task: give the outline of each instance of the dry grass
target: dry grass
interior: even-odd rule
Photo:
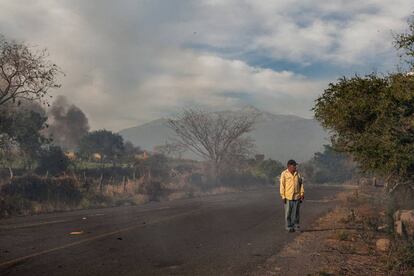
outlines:
[[[176,200],[188,198],[192,197],[192,195],[187,192],[183,192],[177,191],[179,192],[173,192],[167,196],[167,200],[172,201],[172,200]]]
[[[185,172],[166,179],[143,176],[134,180],[120,177],[112,177],[101,178],[102,174],[93,175],[89,172],[87,178],[85,174],[78,176],[74,174],[60,177],[46,177],[34,175],[27,175],[15,178],[13,186],[0,181],[0,218],[15,215],[25,215],[81,209],[110,207],[115,206],[144,204],[150,201],[176,200],[187,198],[238,192],[249,188],[249,186],[227,186],[217,187],[207,181],[200,172]]]
[[[107,185],[105,188],[105,194],[109,196],[114,196],[122,194],[133,195],[135,195],[137,190],[139,186],[139,182],[135,181],[126,181],[124,185],[124,183],[120,183],[116,185]]]
[[[218,188],[213,188],[213,189],[204,193],[204,194],[208,195],[212,195],[221,194],[230,193],[239,192],[240,190],[234,188],[226,187],[216,187]]]
[[[342,230],[338,230],[336,231],[335,232],[335,238],[340,241],[348,241],[350,240],[350,236],[351,236],[349,232],[349,231]]]

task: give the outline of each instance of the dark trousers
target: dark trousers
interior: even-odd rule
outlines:
[[[299,228],[299,221],[300,217],[299,213],[300,209],[300,200],[286,200],[285,209],[285,213],[286,229],[297,228]]]

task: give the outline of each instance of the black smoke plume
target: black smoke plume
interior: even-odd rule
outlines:
[[[48,113],[49,123],[48,134],[53,140],[54,144],[58,145],[65,150],[74,150],[78,147],[80,139],[89,132],[89,126],[88,119],[81,109],[74,105],[69,103],[64,96],[58,96],[56,100],[53,103]]]

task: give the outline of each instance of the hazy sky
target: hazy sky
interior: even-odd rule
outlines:
[[[328,84],[342,75],[351,75],[356,73],[383,72],[394,70],[399,61],[392,45],[392,35],[407,29],[407,17],[414,12],[413,0],[369,0],[361,1],[347,0],[339,1],[331,0],[293,1],[271,0],[152,0],[130,1],[54,0],[46,1],[0,0],[0,32],[10,39],[22,40],[37,47],[46,47],[50,53],[50,58],[62,68],[66,75],[62,80],[63,87],[52,94],[64,94],[86,113],[93,129],[102,128],[118,130],[178,112],[182,107],[194,105],[217,109],[235,108],[249,104],[270,112],[312,117],[311,109],[314,100]]]

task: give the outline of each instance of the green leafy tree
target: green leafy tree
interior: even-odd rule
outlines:
[[[350,153],[364,171],[377,173],[386,177],[396,185],[400,183],[405,183],[413,176],[414,170],[414,77],[403,74],[393,74],[386,77],[380,77],[373,75],[362,77],[357,76],[349,79],[343,78],[336,83],[331,83],[320,98],[318,98],[314,109],[316,118],[328,129],[332,130],[332,144],[336,150]]]
[[[143,152],[140,147],[135,146],[132,142],[128,141],[127,140],[124,144],[124,150],[122,156],[122,161],[132,165],[136,162],[138,156],[143,153]]]
[[[14,119],[14,126],[12,132],[11,130],[12,135],[20,146],[22,150],[28,154],[30,158],[36,159],[39,155],[40,150],[42,145],[49,141],[41,134],[41,130],[45,129],[45,123],[47,118],[41,114],[33,111],[29,111],[27,112],[19,112]]]
[[[324,151],[315,153],[315,154],[309,165],[313,167],[312,175],[310,178],[311,181],[318,183],[330,182],[339,183],[351,179],[356,171],[356,165],[350,157],[349,155],[336,151],[332,147],[328,145],[324,145]]]
[[[14,163],[12,156],[24,162],[25,167],[30,167],[39,156],[42,145],[48,142],[41,133],[46,126],[46,118],[43,109],[40,105],[35,105],[35,103],[47,103],[49,89],[60,87],[57,82],[57,78],[61,73],[60,69],[48,59],[48,54],[46,50],[27,46],[26,44],[7,40],[0,34],[0,139],[1,163],[7,163],[12,179],[12,163]]]
[[[315,116],[325,128],[332,130],[332,145],[337,150],[350,153],[364,171],[376,173],[385,177],[387,188],[391,192],[401,184],[413,188],[414,168],[414,74],[410,73],[394,73],[384,76],[380,76],[373,74],[364,77],[358,76],[347,78],[343,77],[335,83],[331,83],[321,96],[317,100],[314,108]],[[407,62],[412,66],[412,59],[414,55],[414,22],[412,18],[409,22],[409,32],[396,37],[395,43],[398,49],[402,50],[405,56],[409,58]]]
[[[84,156],[89,157],[96,153],[100,154],[102,158],[102,163],[105,161],[109,161],[113,163],[113,166],[115,166],[117,160],[121,157],[124,152],[124,142],[122,136],[116,133],[103,129],[90,132],[81,139],[79,149],[80,153]]]
[[[38,106],[33,106],[25,104],[19,107],[10,105],[2,107],[0,114],[0,121],[1,145],[0,145],[3,152],[10,152],[11,149],[14,153],[19,152],[19,156],[16,156],[19,160],[23,162],[26,168],[30,168],[32,164],[36,161],[43,145],[49,143],[49,140],[43,136],[42,131],[47,127],[46,122],[47,118],[43,110]],[[13,144],[13,148],[9,146]],[[8,170],[12,170],[10,166]]]
[[[285,168],[281,162],[275,160],[269,159],[262,161],[253,169],[253,173],[256,177],[260,177],[264,179],[268,182],[270,183],[274,183],[276,181],[277,175],[278,177]]]
[[[395,45],[397,49],[401,50],[401,57],[403,57],[404,58],[406,63],[413,69],[414,67],[414,15],[412,16],[411,16],[408,22],[408,32],[396,35],[395,40]]]

